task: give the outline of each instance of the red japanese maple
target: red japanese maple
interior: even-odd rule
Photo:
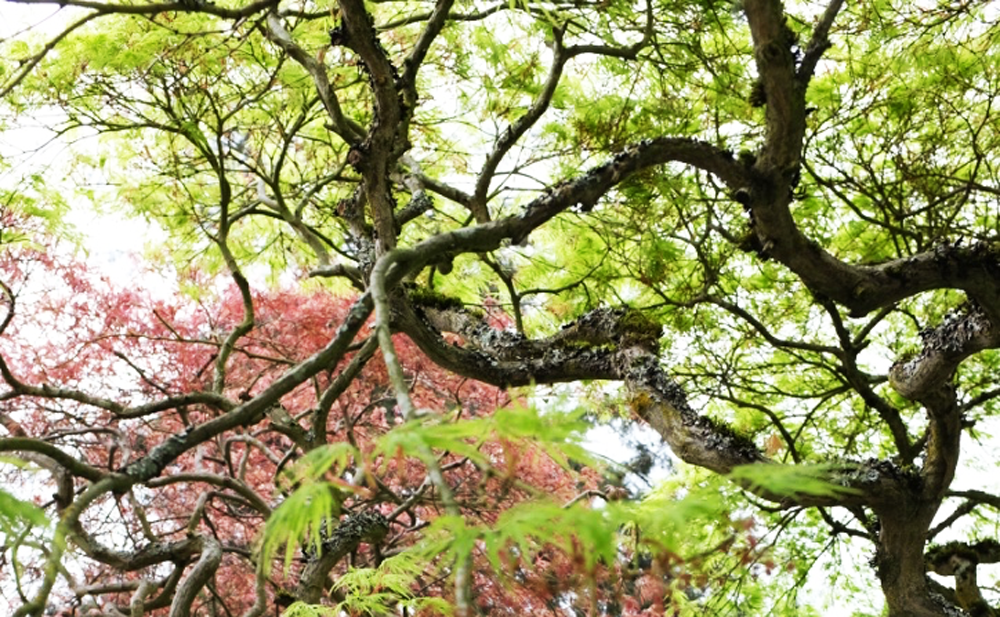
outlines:
[[[251,614],[260,604],[255,586],[256,541],[267,518],[294,487],[280,479],[306,451],[326,444],[351,443],[360,453],[350,467],[326,479],[343,488],[340,520],[365,512],[385,516],[388,527],[377,543],[357,542],[333,564],[332,576],[354,566],[370,566],[420,540],[424,529],[443,512],[440,497],[429,483],[427,465],[411,456],[378,455],[373,449],[377,439],[401,422],[381,357],[359,344],[353,352],[287,394],[258,421],[233,427],[183,452],[145,484],[99,498],[80,518],[57,596],[63,615],[87,614],[95,606],[122,611],[139,596],[150,614],[165,614],[211,540],[223,553],[191,606],[195,614]],[[219,417],[226,409],[197,394],[210,390],[223,341],[245,316],[240,290],[198,272],[187,276],[201,291],[199,296],[154,293],[139,284],[122,285],[51,249],[8,249],[1,254],[9,288],[7,322],[0,344],[8,390],[0,396],[0,421],[10,435],[43,440],[94,469],[112,473],[144,459],[174,436]],[[282,287],[253,293],[254,327],[235,344],[219,400],[248,401],[329,342],[354,301],[315,285],[310,291]],[[592,469],[571,472],[525,441],[503,439],[480,442],[481,459],[436,451],[437,462],[468,525],[491,525],[508,508],[539,495],[562,501],[596,487],[600,475]],[[573,557],[548,548],[536,558],[508,560],[504,581],[481,554],[473,556],[473,586],[479,606],[529,611],[566,603],[565,593],[594,579],[575,567]],[[396,338],[415,404],[439,414],[442,424],[483,416],[512,403],[508,392],[448,373],[425,358],[408,339]],[[24,455],[53,473],[27,477],[22,470],[7,471],[7,482],[21,483],[19,493],[58,518],[83,488],[83,481],[59,470],[42,451]],[[271,569],[260,598],[281,607],[296,599],[327,602],[328,577],[320,597],[302,596],[302,580],[314,555],[304,546],[288,569]],[[450,596],[450,588],[431,573],[442,564],[428,563],[427,578],[419,578],[413,594]],[[335,397],[323,396],[355,360],[364,366]],[[24,594],[41,574],[40,560],[25,559]],[[508,318],[494,307],[487,307],[494,327],[505,327]],[[4,593],[15,606],[14,581],[7,579]],[[176,404],[150,407],[145,403],[166,399]]]

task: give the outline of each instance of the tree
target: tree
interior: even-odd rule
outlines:
[[[323,506],[324,526],[331,510],[344,516],[343,533],[353,524],[361,535],[335,548],[323,542],[321,559],[306,545],[291,577],[274,588],[306,602],[319,603],[329,571],[359,549],[359,541],[378,539],[379,550],[396,552],[438,515],[421,461],[406,458],[407,441],[421,438],[416,427],[398,428],[384,444],[377,439],[399,422],[383,368],[371,362],[375,341],[356,349],[344,366],[330,367],[267,411],[260,428],[235,427],[172,460],[169,471],[147,484],[149,490],[114,493],[73,529],[74,540],[87,559],[69,583],[76,598],[95,596],[128,607],[132,591],[150,612],[168,603],[174,615],[185,609],[175,598],[183,598],[203,611],[252,612],[255,605],[253,541],[263,524],[294,519],[297,507]],[[79,469],[116,471],[162,447],[174,436],[218,415],[190,397],[209,388],[219,346],[218,333],[230,331],[242,318],[242,301],[236,289],[227,290],[214,300],[204,278],[193,282],[203,289],[197,303],[178,298],[160,302],[89,273],[81,263],[60,263],[45,252],[28,249],[4,263],[16,286],[9,288],[19,308],[6,333],[19,343],[4,352],[6,362],[25,368],[17,378],[36,384],[87,385],[93,396],[106,392],[140,401],[163,395],[189,401],[174,413],[97,413],[102,402],[84,396],[82,401],[23,398],[0,417],[6,430],[17,439],[40,434],[81,454]],[[440,472],[448,481],[455,504],[470,521],[495,521],[497,514],[539,490],[565,501],[597,485],[594,473],[568,474],[509,429],[502,443],[487,439],[465,455],[442,458]],[[273,290],[254,297],[255,328],[242,339],[226,372],[236,400],[249,400],[287,369],[316,352],[350,304],[320,289],[309,293]],[[412,378],[411,394],[427,408],[448,409],[450,414],[480,416],[509,402],[503,391],[445,373],[427,362],[404,340],[397,344]],[[47,452],[30,450],[20,456],[50,472],[54,481],[37,487],[46,507],[68,510],[75,499],[72,477]],[[209,601],[182,592],[184,569],[200,555],[213,558]],[[326,474],[336,458],[369,462],[374,470],[351,465],[354,484],[335,471],[330,483],[309,483],[314,474]],[[298,424],[297,417],[326,415],[325,446]],[[130,574],[175,561],[175,570],[160,584]],[[23,534],[14,544],[29,552],[38,542],[29,529],[15,528]],[[65,321],[73,324],[66,336],[39,343],[37,332],[66,331]],[[528,419],[523,412],[508,409],[496,413],[511,421]],[[430,426],[437,444],[448,444],[448,435]],[[14,551],[13,556],[26,568],[36,564]],[[292,482],[308,485],[292,498]],[[134,550],[113,550],[123,542]],[[383,516],[377,505],[392,506]]]
[[[289,551],[291,581],[307,579],[310,565],[378,544],[387,530],[359,490],[392,493],[417,480],[443,514],[406,555],[437,550],[442,581],[426,588],[463,614],[498,609],[485,598],[485,562],[521,584],[550,558],[539,530],[556,520],[553,558],[588,574],[591,613],[625,610],[599,601],[600,571],[611,577],[624,537],[607,535],[626,521],[653,560],[654,592],[681,610],[685,603],[731,612],[799,610],[785,587],[735,559],[736,581],[698,579],[684,599],[670,592],[673,549],[697,573],[699,555],[730,553],[731,537],[755,545],[753,533],[691,534],[678,544],[656,545],[667,529],[650,512],[677,513],[660,494],[635,508],[504,507],[504,526],[468,527],[469,499],[491,494],[493,461],[476,468],[482,452],[519,436],[518,450],[547,449],[557,460],[571,443],[547,414],[444,423],[442,403],[399,360],[423,354],[421,371],[445,370],[502,389],[570,383],[656,431],[679,459],[733,482],[721,499],[731,521],[754,514],[771,530],[772,557],[803,570],[824,552],[864,544],[874,555],[851,566],[881,592],[889,615],[994,614],[996,601],[977,579],[1000,557],[991,522],[1000,501],[960,455],[986,436],[1000,391],[994,383],[1000,332],[995,164],[997,72],[995,3],[949,3],[720,1],[423,3],[343,0],[333,4],[251,2],[110,3],[58,0],[68,14],[62,32],[7,40],[0,90],[10,126],[44,110],[52,133],[77,145],[73,171],[79,196],[161,224],[169,236],[158,258],[208,287],[223,273],[234,290],[216,318],[123,322],[113,327],[151,337],[105,346],[99,358],[44,357],[31,342],[4,331],[5,417],[75,405],[78,420],[155,426],[161,439],[102,463],[64,432],[96,428],[8,425],[0,449],[45,464],[57,481],[53,545],[42,554],[42,581],[17,614],[41,614],[69,545],[121,572],[140,565],[159,544],[135,544],[125,556],[103,552],[80,526],[105,505],[167,485],[211,443],[232,442],[250,466],[268,450],[236,436],[280,432],[303,458],[284,502],[302,506],[298,517],[272,517],[257,564]],[[172,539],[174,569],[161,581],[175,615],[184,615],[225,560],[199,500],[181,507],[190,535]],[[368,474],[364,461],[391,461],[388,449],[366,459],[327,412],[348,395],[402,422],[372,442],[423,463],[415,476]],[[303,284],[358,293],[351,306],[311,313],[301,329],[268,331],[266,306],[296,316],[310,294],[267,292],[265,281],[305,272]],[[35,220],[58,195],[44,176],[5,195],[18,220]],[[93,311],[52,330],[97,348],[102,330]],[[347,582],[372,597],[386,585],[381,566]],[[117,392],[111,356],[130,367],[143,385]],[[359,371],[378,347],[388,391]],[[164,349],[192,339],[205,347],[180,362]],[[136,603],[158,582],[153,568],[134,584]],[[219,499],[240,501],[241,488],[219,479]],[[455,462],[484,480],[474,488],[449,466]],[[260,567],[260,594],[282,576]],[[8,282],[8,328],[20,317]],[[482,384],[467,397],[504,398]],[[74,363],[100,368],[93,376],[67,370]],[[612,396],[592,383],[621,384]]]

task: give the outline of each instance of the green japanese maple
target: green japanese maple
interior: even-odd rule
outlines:
[[[44,467],[60,492],[46,507],[50,529],[17,492],[0,493],[0,532],[35,550],[33,561],[11,553],[17,615],[37,615],[67,597],[96,597],[119,613],[154,596],[171,616],[240,610],[259,616],[272,601],[296,614],[452,611],[459,615],[576,610],[588,614],[803,614],[830,599],[864,615],[992,615],[998,609],[987,564],[999,562],[992,436],[1000,326],[998,127],[1000,3],[704,1],[297,2],[276,0],[161,3],[21,0],[0,5],[31,25],[0,42],[0,94],[5,135],[53,138],[34,158],[3,150],[7,318],[3,326],[0,452]],[[52,247],[52,237],[70,236],[63,213],[84,205],[117,216],[141,217],[164,234],[146,257],[154,267],[176,274],[170,312],[118,280],[99,285],[114,320],[72,303],[95,286]],[[623,424],[651,428],[684,466],[640,501],[580,446],[588,427]],[[155,526],[138,514],[207,461],[221,466],[209,497],[158,503]],[[27,261],[72,290],[44,298],[63,319],[19,307],[18,293],[33,294]],[[139,424],[156,429],[157,438],[116,450],[79,441]],[[237,540],[216,523],[241,517],[205,504],[240,498],[255,512]],[[246,480],[236,454],[261,436],[266,479]],[[241,604],[226,605],[218,582],[223,571],[245,573]],[[115,503],[130,534],[93,530]],[[74,558],[95,563],[84,586],[73,575]]]

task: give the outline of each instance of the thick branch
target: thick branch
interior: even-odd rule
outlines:
[[[129,609],[130,609],[129,617],[142,617],[145,613],[145,603],[147,596],[154,590],[154,584],[144,578],[139,583],[130,601]]]
[[[682,460],[725,475],[740,465],[768,462],[755,444],[723,424],[695,412],[688,404],[683,390],[666,373],[654,351],[660,328],[642,322],[630,311],[595,311],[564,327],[557,335],[544,339],[530,340],[511,332],[498,332],[449,310],[419,307],[400,318],[398,325],[435,362],[460,374],[498,385],[546,384],[591,379],[622,380],[632,395],[632,408],[660,434]],[[890,463],[872,460],[859,465],[849,465],[831,473],[830,480],[845,489],[842,493],[826,496],[776,495],[760,488],[746,487],[765,498],[787,505],[885,505],[898,503],[914,479]],[[437,329],[456,330],[467,339],[463,348],[445,342]]]
[[[102,544],[79,526],[74,532],[74,543],[91,559],[108,565],[119,571],[128,572],[135,571],[166,562],[186,563],[201,550],[200,540],[191,537],[173,542],[157,542],[146,545],[134,551],[121,551],[110,548]]]
[[[178,587],[170,607],[169,617],[190,617],[192,605],[200,591],[214,575],[221,562],[222,554],[222,548],[220,543],[210,535],[200,535],[195,538],[199,545],[201,556],[191,571]]]
[[[336,44],[343,44],[356,52],[360,57],[368,74],[375,101],[375,114],[367,135],[362,143],[353,147],[348,160],[362,173],[366,197],[371,208],[376,235],[376,249],[378,256],[387,252],[396,246],[396,231],[393,211],[395,204],[391,194],[389,174],[401,152],[396,150],[397,138],[406,139],[406,122],[401,101],[396,89],[397,72],[378,41],[371,17],[361,0],[339,0],[343,23],[342,28],[330,34]]]
[[[921,332],[924,346],[920,354],[911,359],[895,363],[889,373],[890,383],[897,392],[910,399],[923,402],[943,385],[949,383],[959,364],[967,358],[983,350],[1000,346],[1000,329],[991,324],[983,310],[977,306],[969,306],[949,313],[938,327]]]
[[[972,544],[957,542],[931,548],[926,554],[925,563],[929,570],[943,576],[953,576],[955,580],[955,590],[956,600],[962,608],[975,617],[993,617],[997,612],[984,600],[977,582],[977,566],[982,563],[1000,563],[1000,543],[994,540],[987,540]]]
[[[766,138],[764,147],[758,157],[757,167],[766,173],[781,173],[798,166],[805,126],[804,86],[795,79],[795,64],[792,50],[793,36],[787,25],[781,2],[777,0],[746,0],[744,5],[752,36],[757,70],[767,97],[766,116]]]
[[[306,603],[316,604],[321,600],[327,576],[332,568],[347,555],[356,550],[361,543],[378,543],[384,538],[388,530],[388,521],[383,515],[375,511],[364,511],[346,518],[330,535],[322,544],[321,554],[311,559],[302,572],[296,591],[296,597]]]
[[[981,309],[974,305],[948,314],[941,325],[922,333],[924,348],[916,358],[894,364],[889,375],[891,386],[903,396],[921,402],[927,410],[930,420],[924,468],[925,484],[924,488],[925,498],[939,501],[953,478],[959,455],[961,423],[961,414],[952,382],[952,378],[959,363],[973,354],[1000,344],[1000,329],[994,327]]]
[[[33,452],[46,456],[74,476],[86,479],[95,482],[107,476],[107,473],[67,454],[56,446],[45,441],[24,437],[12,437],[8,438],[0,438],[0,452]]]
[[[999,252],[992,246],[980,244],[967,248],[946,244],[924,253],[875,265],[856,266],[842,262],[802,234],[797,227],[789,209],[793,184],[798,174],[805,124],[805,72],[810,72],[821,55],[827,32],[839,8],[839,1],[832,2],[817,27],[797,78],[791,48],[793,41],[780,2],[773,0],[747,0],[745,6],[752,33],[758,70],[767,96],[765,144],[753,168],[756,176],[746,186],[749,194],[744,200],[751,213],[754,230],[768,255],[792,270],[813,292],[847,307],[856,317],[927,290],[942,288],[963,289],[982,304],[988,316],[1000,320],[1000,288],[997,283],[1000,266]]]

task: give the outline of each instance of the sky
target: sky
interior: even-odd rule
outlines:
[[[137,257],[152,242],[156,242],[159,235],[153,227],[140,220],[96,212],[86,199],[73,199],[68,220],[82,237],[82,246],[88,256],[106,272],[125,278],[139,273]],[[0,188],[16,189],[25,174],[37,171],[46,172],[53,180],[64,175],[59,170],[69,164],[69,150],[64,142],[54,142],[38,150],[48,139],[48,133],[37,126],[44,118],[27,119],[23,126],[15,130],[0,131],[0,160],[5,160],[14,165],[9,169],[0,171]],[[984,440],[966,439],[963,443],[964,452],[955,490],[977,489],[1000,494],[1000,475],[996,474],[995,453],[986,438],[1000,435],[1000,419],[988,418],[977,427]],[[55,13],[51,9],[0,2],[0,39],[5,39],[36,23],[38,15]],[[635,454],[612,429],[598,428],[588,432],[586,444],[596,452],[618,463],[625,463]],[[69,16],[65,11],[41,22],[39,32],[55,33]],[[819,583],[809,585],[818,598],[824,596],[831,590]],[[641,433],[637,438],[654,447],[659,438]],[[654,480],[663,477],[667,470],[660,467],[654,471]],[[938,517],[939,521],[951,512],[953,506],[945,506]],[[957,534],[942,534],[939,541],[946,541]],[[69,180],[63,180],[68,191],[76,189]],[[85,150],[88,144],[85,139],[76,146]]]

